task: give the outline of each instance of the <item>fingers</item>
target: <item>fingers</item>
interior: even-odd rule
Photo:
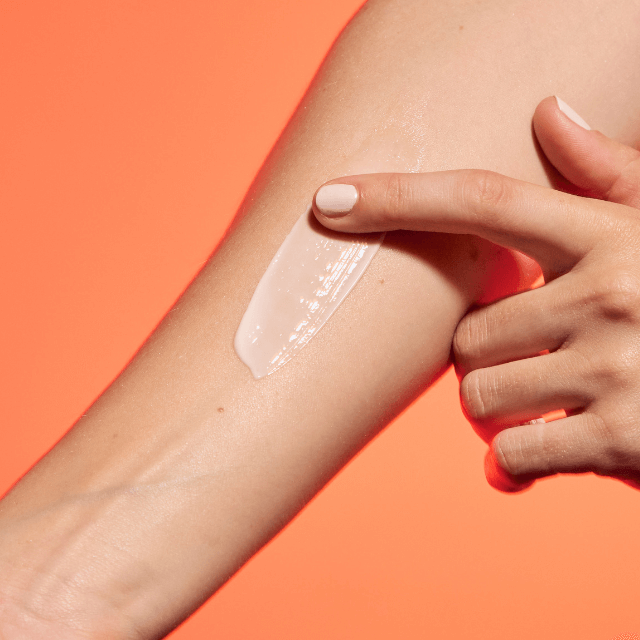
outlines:
[[[519,426],[504,430],[493,441],[492,450],[500,467],[511,477],[530,480],[560,473],[577,473],[591,471],[612,474],[620,467],[615,446],[612,442],[602,420],[594,414],[586,412],[556,421]]]
[[[498,366],[474,370],[462,379],[460,393],[463,410],[480,436],[488,443],[501,429],[535,419],[542,415],[559,409],[576,410],[590,403],[589,386],[575,376],[568,375],[574,365],[571,360],[563,351],[520,361],[509,362]]]
[[[505,493],[516,493],[525,490],[533,485],[535,478],[528,480],[523,476],[518,477],[512,475],[502,468],[498,462],[492,449],[489,448],[485,456],[484,463],[484,469],[486,478],[489,485],[496,489]]]
[[[540,421],[503,430],[493,441],[485,463],[485,473],[490,484],[501,491],[511,492],[523,490],[537,479],[561,473],[579,473],[590,472],[619,479],[636,488],[640,488],[640,435],[637,428],[633,428],[621,421],[606,419],[600,413],[589,410],[566,418],[549,422]]]
[[[461,381],[461,403],[476,430],[492,447],[484,463],[488,482],[503,491],[520,491],[538,478],[559,473],[597,472],[640,484],[640,426],[636,423],[640,396],[638,325],[638,257],[640,249],[638,225],[640,205],[640,153],[593,130],[565,104],[551,97],[539,105],[534,117],[535,133],[550,162],[588,199],[539,187],[490,172],[474,170],[419,174],[378,174],[341,178],[320,188],[314,199],[314,213],[322,224],[337,231],[362,232],[400,229],[473,234],[531,257],[542,267],[547,283],[544,287],[516,295],[470,313],[456,329],[453,348]],[[571,416],[549,423],[521,424],[560,408]]]
[[[536,136],[547,158],[566,179],[592,197],[640,208],[640,152],[619,142],[610,139],[599,132],[586,129],[565,113],[568,106],[554,97],[548,97],[539,104],[534,114],[533,123]]]
[[[542,287],[502,299],[488,306],[471,311],[460,321],[453,338],[453,353],[458,375],[463,376],[476,369],[495,366],[506,362],[532,357],[545,350],[554,351],[560,347],[569,335],[573,321],[574,305],[570,305],[572,294],[572,274],[568,274]]]
[[[359,232],[382,231],[399,229],[474,234],[506,247],[516,249],[535,259],[547,274],[566,272],[589,251],[599,239],[608,217],[603,203],[565,194],[486,171],[474,170],[460,170],[419,174],[372,174],[340,179],[340,184],[331,183],[322,187],[314,197],[314,212],[321,223],[337,231]]]

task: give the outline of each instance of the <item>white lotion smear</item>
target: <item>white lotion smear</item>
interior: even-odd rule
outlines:
[[[336,310],[363,274],[382,242],[385,234],[347,235],[330,231],[319,225],[309,208],[298,220],[283,242],[259,283],[238,328],[234,343],[236,353],[249,368],[256,379],[269,375],[294,357],[317,333]]]

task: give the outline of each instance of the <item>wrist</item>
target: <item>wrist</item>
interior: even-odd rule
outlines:
[[[16,599],[6,593],[16,593],[9,585],[3,584],[0,588],[0,639],[5,640],[73,640],[126,640],[137,637],[122,618],[114,612],[107,612],[106,608],[102,608],[99,616],[95,610],[73,610],[59,602],[53,603],[35,591],[21,593]]]
[[[86,517],[53,508],[50,514],[0,521],[0,640],[88,640],[124,640],[141,637],[135,632],[133,620],[129,619],[121,605],[137,599],[137,591],[122,580],[117,568],[104,560],[109,558],[109,554],[100,552],[99,536],[83,538],[77,531],[91,530],[92,521]],[[87,544],[92,547],[92,554],[85,554]]]

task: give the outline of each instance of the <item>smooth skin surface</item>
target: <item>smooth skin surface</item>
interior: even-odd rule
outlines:
[[[257,382],[232,351],[233,335],[262,272],[319,185],[333,177],[367,171],[425,171],[471,167],[495,170],[544,185],[549,181],[530,132],[530,115],[537,101],[557,90],[593,124],[630,143],[639,133],[640,75],[637,35],[633,28],[640,13],[637,3],[523,2],[394,2],[378,0],[367,4],[337,41],[306,96],[256,180],[227,239],[126,370],[79,421],[66,437],[15,486],[0,505],[0,634],[5,640],[37,638],[160,638],[186,617],[295,515],[338,469],[447,367],[456,324],[499,274],[504,292],[521,284],[509,253],[470,238],[392,233],[360,284],[314,341],[278,374]]]
[[[623,479],[640,488],[640,215],[640,152],[582,127],[565,117],[552,96],[539,105],[533,119],[536,134],[550,161],[574,187],[591,198],[554,191],[486,171],[458,171],[423,174],[387,174],[338,179],[335,183],[355,185],[360,197],[349,212],[336,213],[314,206],[318,220],[335,231],[362,231],[402,229],[472,233],[527,254],[539,263],[545,276],[545,286],[506,298],[471,312],[459,323],[452,346],[461,380],[461,397],[464,411],[491,448],[487,469],[489,481],[506,491],[521,489],[535,479],[559,473],[591,472]],[[537,420],[542,414],[565,410],[568,417],[545,423]]]

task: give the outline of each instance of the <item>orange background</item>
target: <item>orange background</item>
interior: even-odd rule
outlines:
[[[0,3],[0,272],[2,278],[1,349],[2,374],[0,484],[3,491],[59,438],[116,374],[170,306],[218,242],[257,169],[288,118],[334,37],[358,6],[358,0],[242,0],[238,2],[62,0]],[[176,640],[208,638],[293,640],[427,638],[608,640],[618,634],[640,630],[640,495],[620,483],[591,477],[563,478],[542,482],[522,496],[503,496],[485,485],[482,468],[483,447],[459,413],[454,377],[448,375],[355,459],[276,540],[251,561],[220,593],[171,636]]]

